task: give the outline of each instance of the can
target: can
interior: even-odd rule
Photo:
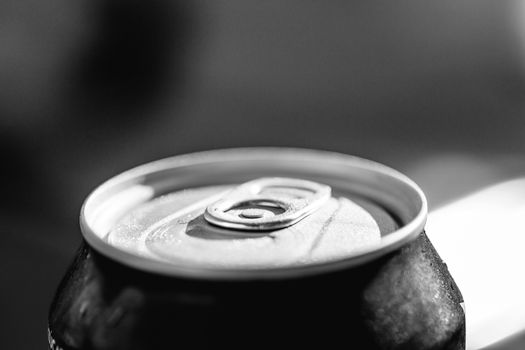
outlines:
[[[283,148],[248,148],[209,151],[173,157],[139,166],[110,179],[92,192],[83,205],[80,219],[83,242],[73,262],[59,286],[50,308],[48,335],[50,349],[120,349],[299,348],[303,347],[365,349],[465,349],[465,317],[461,293],[424,231],[427,209],[425,196],[416,184],[401,173],[376,162],[332,152]]]

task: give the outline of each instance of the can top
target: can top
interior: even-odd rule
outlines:
[[[367,262],[399,247],[415,237],[423,229],[427,213],[426,199],[419,187],[404,175],[384,165],[356,157],[331,152],[284,148],[245,148],[202,152],[169,158],[146,164],[125,172],[105,182],[90,194],[83,205],[80,218],[83,236],[93,248],[112,259],[138,269],[166,275],[212,279],[278,278],[299,276],[350,267]]]

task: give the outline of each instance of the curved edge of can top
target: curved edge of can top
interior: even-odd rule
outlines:
[[[90,246],[103,255],[127,266],[151,273],[177,277],[203,279],[273,279],[299,277],[358,266],[375,259],[401,247],[418,236],[423,230],[426,222],[428,207],[426,197],[418,185],[404,174],[392,168],[377,162],[363,158],[337,152],[304,148],[276,147],[249,147],[247,148],[230,148],[196,152],[165,158],[134,167],[111,178],[94,189],[85,199],[80,212],[80,223],[82,236]],[[322,162],[324,167],[328,166],[340,171],[355,169],[373,177],[372,181],[387,181],[394,191],[405,196],[407,217],[398,229],[382,237],[379,244],[357,251],[350,257],[314,265],[296,265],[284,267],[257,269],[240,269],[212,268],[183,264],[177,265],[136,255],[108,244],[103,237],[108,233],[107,224],[126,214],[132,207],[120,208],[107,199],[123,195],[118,190],[134,186],[132,195],[137,204],[153,198],[153,192],[148,186],[144,186],[149,176],[173,169],[195,166],[247,161],[255,162],[262,160],[277,162],[297,161],[314,164],[319,168],[318,162]],[[129,193],[118,199],[118,203],[126,202]]]

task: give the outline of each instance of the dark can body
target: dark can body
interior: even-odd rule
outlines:
[[[192,276],[163,274],[135,268],[103,254],[85,241],[59,287],[50,309],[48,337],[51,349],[140,349],[279,348],[416,349],[465,349],[465,319],[462,297],[447,268],[422,230],[411,239],[381,255],[346,268],[324,269],[320,272],[272,277],[254,275],[242,278],[196,278]]]

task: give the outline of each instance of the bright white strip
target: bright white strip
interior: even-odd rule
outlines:
[[[494,343],[525,329],[525,177],[493,186],[445,206],[430,213],[427,223],[427,233],[442,258],[447,264],[465,299],[467,326],[467,349],[479,349]]]

